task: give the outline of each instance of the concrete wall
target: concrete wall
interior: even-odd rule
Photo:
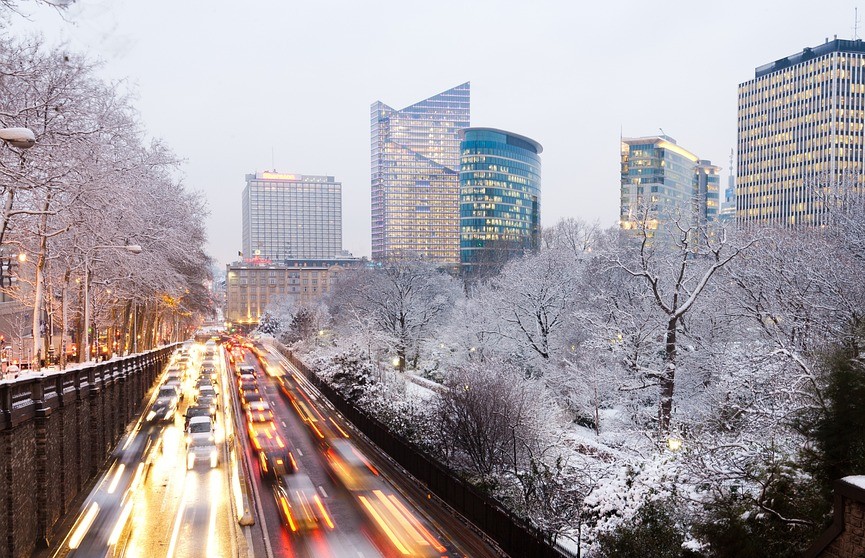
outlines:
[[[144,396],[166,363],[173,349],[168,347],[145,354],[49,374],[36,378],[26,378],[0,383],[0,558],[18,558],[30,556],[38,546],[44,546],[55,523],[68,512],[75,499],[99,473],[127,427],[142,411]]]

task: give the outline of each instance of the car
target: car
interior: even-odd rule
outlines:
[[[213,415],[211,413],[210,407],[206,405],[192,405],[187,408],[185,415],[185,421],[184,430],[188,430],[189,423],[192,418],[197,417],[204,416],[213,419]]]
[[[148,422],[155,420],[164,421],[173,420],[177,407],[180,398],[178,389],[173,385],[162,385],[157,393],[156,398],[151,407],[151,410],[147,417]]]
[[[218,394],[211,383],[202,383],[197,386],[197,390],[198,396],[213,396],[215,399],[218,395]]]
[[[201,368],[200,374],[200,378],[207,378],[214,382],[218,382],[218,374],[216,369],[213,364],[203,364]]]
[[[189,422],[186,437],[187,469],[191,471],[197,463],[209,463],[210,468],[214,468],[218,465],[219,459],[219,454],[215,439],[214,425],[212,421],[209,417],[192,417]]]
[[[266,479],[274,479],[277,474],[287,469],[294,471],[294,462],[286,446],[273,421],[248,421],[247,426],[251,443],[258,456],[261,476]]]
[[[243,364],[237,365],[236,371],[238,376],[249,375],[255,378],[256,372],[254,366]]]
[[[169,378],[171,379],[167,379],[163,382],[163,386],[167,386],[175,388],[178,394],[179,399],[183,400],[185,395],[181,381],[174,378]]]
[[[248,421],[253,422],[272,422],[274,419],[274,414],[269,404],[265,401],[254,401],[246,404],[245,407]]]
[[[323,501],[310,478],[306,474],[297,473],[288,475],[280,475],[274,485],[273,490],[277,505],[283,522],[292,533],[309,531],[324,528],[333,529],[334,525]]]
[[[245,410],[249,404],[256,402],[265,402],[265,395],[258,390],[245,390],[240,393],[241,402]]]
[[[200,395],[196,398],[195,403],[196,406],[203,406],[208,408],[211,417],[215,418],[218,407],[218,398],[214,395],[207,394],[205,395]]]
[[[325,456],[331,469],[334,474],[348,490],[353,492],[357,491],[368,490],[373,486],[374,478],[378,473],[366,459],[349,440],[339,438],[331,441]]]

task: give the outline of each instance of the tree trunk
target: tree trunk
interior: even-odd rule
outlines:
[[[661,440],[665,440],[669,431],[671,418],[675,381],[677,351],[676,332],[678,318],[671,318],[668,322],[665,338],[665,365],[660,380],[659,420],[658,427]]]

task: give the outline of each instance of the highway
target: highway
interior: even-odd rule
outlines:
[[[199,462],[187,471],[187,436],[184,432],[184,413],[195,398],[195,386],[204,350],[200,344],[190,351],[189,373],[182,381],[183,395],[172,418],[163,421],[153,417],[157,413],[156,392],[138,422],[118,445],[113,462],[88,496],[52,556],[199,557],[280,557],[501,556],[498,552],[413,483],[335,412],[318,392],[278,354],[242,345],[217,348],[214,355],[219,404],[212,436],[220,453],[217,466]],[[162,385],[171,383],[172,375],[166,372]]]

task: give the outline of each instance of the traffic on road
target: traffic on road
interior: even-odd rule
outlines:
[[[411,556],[428,557],[496,555],[492,552],[479,554],[476,540],[469,551],[460,542],[476,536],[457,524],[430,515],[428,502],[419,500],[409,478],[404,478],[332,408],[307,380],[276,352],[238,337],[225,342],[185,343],[176,350],[141,416],[117,447],[111,464],[87,497],[52,556],[201,557],[263,556],[268,557]]]

